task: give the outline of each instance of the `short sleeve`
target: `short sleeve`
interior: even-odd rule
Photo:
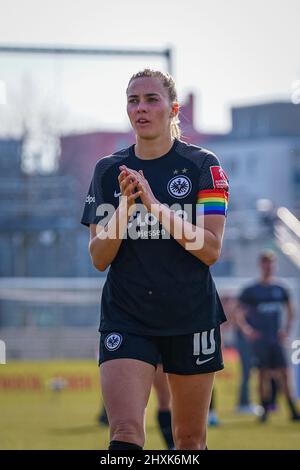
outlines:
[[[197,204],[201,205],[204,210],[204,215],[217,214],[227,216],[228,203],[229,197],[229,181],[227,176],[221,166],[219,159],[212,152],[208,152],[206,156],[203,164],[200,169],[199,184],[197,196]]]
[[[289,302],[290,298],[290,294],[288,290],[289,289],[287,289],[284,287],[282,287],[283,298],[283,302],[285,302],[285,303]]]
[[[105,165],[101,164],[101,160],[97,162],[95,167],[94,172],[84,204],[83,215],[82,213],[81,224],[89,227],[90,224],[98,224],[105,216],[97,216],[96,214],[98,206],[105,203],[103,192],[103,178],[105,167]]]

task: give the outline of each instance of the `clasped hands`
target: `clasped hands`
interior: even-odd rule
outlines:
[[[136,199],[140,197],[143,204],[150,213],[151,211],[151,205],[156,204],[160,204],[158,200],[155,197],[147,180],[144,175],[142,170],[137,171],[129,168],[125,165],[122,165],[118,168],[120,169],[120,173],[118,177],[119,184],[122,195],[127,197],[127,202],[128,210],[133,209],[136,203]]]

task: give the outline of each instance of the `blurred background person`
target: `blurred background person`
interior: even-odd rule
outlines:
[[[249,393],[249,386],[251,369],[253,364],[253,360],[252,349],[251,343],[249,339],[237,325],[235,332],[235,342],[237,351],[239,356],[240,368],[240,380],[238,398],[238,403],[236,409],[238,413],[248,414],[252,414],[254,411],[254,407],[251,403]]]
[[[238,389],[237,405],[235,411],[240,414],[259,414],[259,407],[258,407],[252,403],[250,388],[251,373],[255,365],[255,358],[251,339],[243,332],[239,325],[239,321],[236,319],[236,315],[239,315],[240,305],[243,301],[244,295],[246,288],[241,291],[239,298],[239,300],[234,302],[231,318],[234,329],[235,346],[239,356],[240,374],[239,391]],[[271,392],[270,401],[268,407],[269,411],[276,411],[277,384],[275,379],[271,377]]]
[[[289,382],[287,361],[285,356],[284,343],[289,334],[294,316],[292,304],[287,290],[277,281],[273,277],[276,267],[276,256],[273,251],[269,250],[261,253],[259,257],[259,264],[260,278],[244,289],[239,298],[241,308],[236,316],[237,321],[242,333],[251,343],[256,366],[258,370],[259,386],[259,395],[263,411],[259,419],[263,422],[267,420],[272,393],[272,378],[276,380],[286,398],[292,420],[299,421],[300,417],[293,399]],[[284,309],[287,314],[285,319],[282,318]]]

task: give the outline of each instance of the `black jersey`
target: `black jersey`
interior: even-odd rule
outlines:
[[[130,217],[126,233],[118,252],[110,267],[102,293],[100,331],[115,329],[143,335],[181,335],[212,328],[225,321],[226,319],[209,267],[186,250],[170,235],[153,215],[141,210]],[[183,217],[187,216],[185,208],[193,208],[188,220],[195,225],[197,212],[197,207],[201,206],[205,214],[226,214],[228,197],[228,180],[220,165],[218,158],[212,153],[197,146],[191,145],[176,139],[169,152],[159,158],[148,160],[141,159],[135,155],[133,146],[101,159],[97,162],[84,207],[81,223],[87,226],[100,222],[105,223],[107,214],[101,209],[103,204],[111,204],[114,209],[118,207],[120,192],[118,180],[119,166],[123,164],[134,170],[142,170],[157,200],[168,205]]]
[[[280,329],[283,317],[283,311],[289,299],[288,291],[283,287],[275,283],[269,284],[264,284],[260,282],[257,282],[245,288],[241,293],[239,297],[240,302],[245,306],[247,322],[254,328],[259,331],[264,342],[275,342],[279,341],[278,334],[278,330]]]

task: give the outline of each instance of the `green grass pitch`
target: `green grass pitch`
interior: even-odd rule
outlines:
[[[107,449],[109,440],[108,429],[98,425],[96,418],[102,401],[99,390],[98,367],[94,361],[56,361],[54,362],[12,362],[0,366],[0,449]],[[253,416],[239,416],[234,413],[238,381],[238,367],[235,360],[226,360],[226,369],[217,374],[215,386],[218,415],[222,424],[216,428],[208,428],[208,449],[300,449],[300,424],[289,421],[287,408],[282,399],[279,400],[279,410],[270,417],[270,422],[260,425]],[[147,411],[146,440],[145,449],[165,449],[156,421],[156,395],[152,392]],[[53,377],[63,377],[67,386],[60,391],[53,391],[50,385]],[[252,379],[252,395],[255,400],[255,375]]]

